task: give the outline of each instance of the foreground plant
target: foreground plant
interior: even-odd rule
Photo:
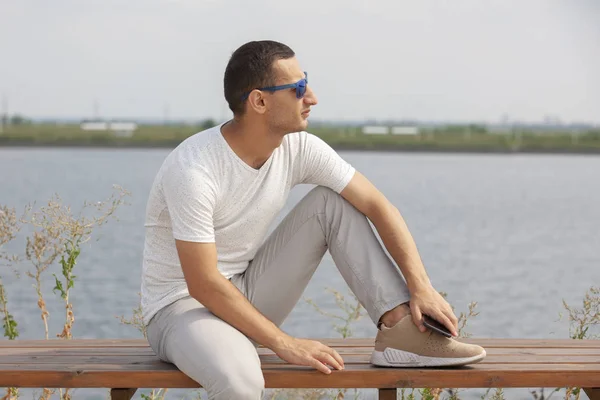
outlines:
[[[11,241],[15,238],[21,227],[17,218],[15,209],[4,206],[0,206],[0,267],[7,267],[12,267],[14,263],[18,262],[18,256],[6,253],[3,248],[5,244]],[[8,297],[3,284],[2,275],[0,275],[0,303],[4,332],[4,336],[13,341],[18,335],[17,324],[13,317],[8,310]],[[2,268],[2,271],[6,270]]]
[[[143,321],[142,309],[141,308],[141,302],[133,311],[132,316],[128,318],[123,316],[118,317],[121,323],[131,326],[138,330],[146,340],[147,338],[147,330],[146,326]],[[153,388],[149,394],[140,393],[140,395],[143,400],[164,400],[166,394],[168,389],[166,388],[158,388],[160,389]],[[141,293],[138,293],[138,296],[141,296]]]
[[[14,263],[18,262],[18,256],[9,254],[4,251],[4,245],[14,239],[21,228],[14,208],[9,208],[5,206],[0,206],[0,266],[4,273],[6,267],[12,267]],[[0,312],[2,316],[4,336],[10,340],[15,340],[18,336],[17,323],[8,308],[8,298],[1,275],[0,276]],[[17,388],[6,388],[6,394],[2,399],[11,400],[18,398],[19,393]]]
[[[569,335],[571,339],[581,340],[586,339],[599,339],[600,335],[597,332],[598,327],[600,327],[600,287],[596,287],[592,286],[584,295],[581,308],[570,307],[563,298],[563,306],[568,313],[569,323]],[[575,387],[564,388],[566,400],[574,399],[579,400],[582,392],[581,388]],[[555,391],[562,389],[558,388]]]
[[[69,295],[76,278],[73,272],[81,251],[81,245],[91,239],[93,231],[108,222],[120,205],[125,204],[124,199],[129,193],[118,186],[114,186],[115,191],[108,199],[94,203],[85,202],[79,213],[74,214],[68,206],[64,205],[58,195],[53,196],[47,204],[36,210],[33,204],[26,207],[23,217],[17,218],[15,210],[0,205],[0,266],[13,265],[23,260],[19,257],[9,255],[2,250],[5,244],[17,238],[17,234],[23,226],[29,226],[33,232],[25,238],[24,259],[33,266],[33,270],[27,271],[27,276],[33,279],[39,308],[44,327],[45,339],[49,339],[48,319],[49,315],[43,294],[44,273],[57,263],[61,266],[59,274],[53,273],[55,285],[54,290],[65,304],[65,322],[61,332],[55,336],[64,339],[71,339],[74,320],[73,305]],[[0,311],[2,315],[5,337],[12,339],[18,338],[17,323],[8,310],[8,297],[0,275]],[[41,400],[48,399],[55,393],[55,389],[44,388],[39,398]],[[14,388],[8,388],[4,399],[17,399],[18,391]],[[60,400],[71,400],[70,389],[59,389]]]
[[[600,325],[600,287],[591,286],[585,294],[583,299],[581,308],[576,308],[570,307],[563,299],[563,305],[568,313],[570,325],[569,333],[571,339],[600,339],[600,334],[596,333],[598,328]]]
[[[114,191],[108,199],[93,203],[85,202],[78,214],[74,214],[69,206],[63,205],[61,198],[57,195],[53,196],[47,204],[36,211],[31,206],[27,208],[28,219],[24,219],[24,223],[30,224],[34,229],[33,234],[27,238],[26,257],[35,266],[35,271],[27,274],[36,281],[35,286],[38,297],[38,305],[41,311],[45,326],[47,339],[47,324],[48,314],[42,294],[42,274],[59,258],[61,269],[60,278],[54,273],[55,286],[53,291],[58,293],[65,304],[65,323],[62,331],[57,337],[68,339],[72,338],[72,327],[74,320],[72,305],[69,299],[69,291],[73,288],[76,277],[73,273],[74,268],[81,251],[81,245],[90,240],[94,230],[107,223],[121,205],[125,204],[124,198],[129,193],[119,186],[113,186]]]

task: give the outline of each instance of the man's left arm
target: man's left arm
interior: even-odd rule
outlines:
[[[426,314],[442,323],[457,336],[458,323],[457,319],[448,303],[433,287],[429,279],[413,238],[404,220],[399,211],[364,175],[356,171],[353,177],[340,194],[372,222],[380,236],[386,248],[400,269],[406,281],[410,294],[410,305],[413,321],[423,333],[425,329],[422,320],[422,314]]]

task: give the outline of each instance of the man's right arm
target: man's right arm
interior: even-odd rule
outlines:
[[[283,332],[274,324],[257,310],[237,288],[217,270],[217,253],[215,243],[201,243],[176,240],[176,245],[183,272],[190,295],[210,310],[215,315],[236,328],[255,341],[271,349],[281,358],[293,364],[311,366],[325,373],[330,373],[329,365],[337,369],[343,369],[343,360],[336,351],[316,341],[293,338]]]

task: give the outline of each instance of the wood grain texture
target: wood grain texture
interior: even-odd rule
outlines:
[[[14,348],[23,347],[29,348],[34,347],[56,348],[61,347],[73,348],[78,347],[107,347],[111,348],[116,347],[140,347],[147,348],[149,343],[144,339],[74,339],[70,340],[56,339],[48,340],[0,340],[0,347],[10,347]],[[535,348],[539,347],[550,348],[600,348],[600,340],[544,339],[491,339],[482,338],[478,339],[460,339],[461,342],[478,344],[486,348]],[[330,346],[341,347],[373,347],[374,343],[374,338],[353,338],[341,339],[335,338],[313,339],[318,340]]]
[[[346,369],[325,375],[311,368],[287,364],[267,348],[258,348],[267,388],[378,388],[382,389],[436,387],[473,388],[514,387],[584,387],[588,396],[597,399],[600,382],[600,340],[538,340],[488,339],[468,340],[486,347],[488,355],[482,362],[470,366],[450,368],[382,368],[371,365],[369,359],[373,346],[373,339],[320,339],[325,343],[334,347],[345,359]],[[130,387],[199,388],[198,384],[177,369],[174,365],[160,361],[154,354],[145,340],[79,340],[0,341],[0,386],[33,387],[112,388],[115,396],[126,396]],[[380,391],[384,397],[389,395],[396,390]],[[120,400],[126,397],[112,397]]]

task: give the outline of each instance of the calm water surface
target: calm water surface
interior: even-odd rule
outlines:
[[[489,155],[341,152],[343,157],[372,180],[403,214],[417,243],[431,280],[439,291],[445,291],[458,312],[465,311],[469,302],[476,300],[480,314],[469,322],[467,331],[476,337],[511,338],[567,338],[569,333],[567,319],[559,320],[563,300],[578,307],[586,290],[592,285],[600,286],[600,156],[516,155]],[[73,331],[76,338],[137,338],[141,333],[119,321],[118,316],[129,316],[137,305],[140,280],[144,214],[147,196],[155,174],[169,150],[57,149],[0,149],[0,203],[22,210],[25,204],[35,201],[42,203],[56,193],[76,211],[86,201],[98,201],[109,197],[114,183],[131,191],[130,204],[118,210],[119,220],[110,222],[84,247],[77,268],[77,279],[72,295],[76,320]],[[43,328],[30,279],[24,274],[31,266],[19,265],[20,279],[5,269],[1,276],[7,287],[11,311],[18,323],[21,338],[43,338]],[[319,314],[302,300],[282,327],[289,333],[306,337],[337,337],[331,320]],[[338,312],[334,298],[325,288],[334,288],[347,295],[347,287],[327,254],[305,293],[327,312]],[[51,334],[60,332],[64,310],[53,293],[53,277],[46,274],[44,292],[49,305]],[[371,337],[376,333],[370,321],[364,318],[353,325],[354,336]],[[302,186],[294,190],[277,223],[311,187]],[[77,390],[74,398],[105,398],[105,391]],[[7,249],[23,252],[25,242],[20,236]],[[465,393],[464,398],[475,398],[484,392],[473,390]],[[172,391],[170,398],[180,398],[191,391]],[[528,397],[526,393],[515,391],[515,398]],[[369,398],[374,392],[364,390],[361,397]]]

